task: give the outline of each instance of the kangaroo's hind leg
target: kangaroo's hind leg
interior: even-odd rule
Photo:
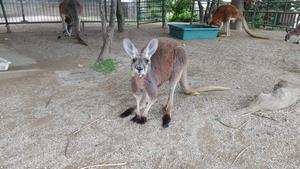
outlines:
[[[300,35],[297,35],[296,42],[296,44],[299,44],[300,40]]]
[[[184,69],[185,69],[186,65],[186,57],[184,49],[182,47],[179,47],[175,48],[175,60],[174,69],[171,76],[170,81],[169,95],[167,103],[164,108],[164,114],[162,120],[162,125],[164,128],[168,127],[171,120],[171,113],[174,101],[174,93],[177,85],[180,80]]]
[[[71,36],[71,33],[69,31],[68,26],[65,20],[66,18],[68,21],[68,16],[65,16],[61,15],[62,23],[64,31],[64,33],[65,31],[67,35],[70,36]]]
[[[226,32],[226,36],[230,36],[230,19],[229,19],[225,22]]]

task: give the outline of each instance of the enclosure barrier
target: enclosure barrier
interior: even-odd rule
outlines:
[[[0,0],[2,9],[0,15],[0,24],[6,24],[9,30],[9,24],[16,24],[39,23],[57,23],[61,21],[59,14],[59,3],[63,0]],[[164,20],[163,8],[164,0],[122,0],[125,21],[133,22],[137,22],[138,25],[144,23],[160,22]],[[100,11],[99,0],[80,0],[84,7],[83,12],[81,19],[82,22],[100,22]],[[105,12],[106,16],[104,17],[108,18],[110,13],[111,0],[104,0]]]
[[[251,25],[252,27],[261,28],[259,27],[275,29],[276,28],[286,28],[291,27],[295,28],[296,26],[300,21],[300,1],[298,0],[276,0],[268,1],[270,0],[266,1],[260,1],[255,4],[255,5],[244,11],[244,15],[245,15],[247,20]]]
[[[47,23],[56,23],[60,22],[59,9],[58,10],[59,3],[63,0],[0,0],[1,9],[0,16],[0,24],[6,24],[7,30],[9,31],[9,25],[12,24]],[[266,28],[271,27],[272,29],[278,27],[295,27],[300,21],[300,0],[274,0],[270,1],[257,1],[257,3],[243,12],[251,26],[259,28],[261,27]],[[145,23],[162,22],[165,24],[165,18],[166,14],[165,10],[165,0],[121,0],[123,7],[125,21],[136,22],[138,26]],[[100,13],[99,0],[80,0],[84,7],[83,13],[81,19],[83,23],[88,22],[100,22]],[[103,0],[106,13],[106,18],[108,18],[110,7],[110,0]],[[195,3],[195,14],[198,14],[199,9]],[[202,4],[206,4],[208,0],[200,0]],[[217,0],[217,6],[219,6],[219,0]]]

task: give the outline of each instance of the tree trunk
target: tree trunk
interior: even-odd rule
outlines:
[[[205,14],[205,17],[208,13],[210,6],[210,4],[211,0],[207,0],[207,4],[205,12],[204,16]]]
[[[237,7],[240,12],[241,15],[243,15],[244,7],[244,1],[242,0],[232,0],[231,3],[233,5]],[[236,21],[237,22],[231,24],[231,28],[234,29],[238,30],[242,30],[242,22],[240,20]]]
[[[212,13],[213,8],[215,4],[216,0],[212,0],[211,5],[210,5],[208,13]]]
[[[197,0],[198,5],[199,9],[199,22],[202,23],[203,21],[203,9],[204,9],[201,3],[201,0]]]
[[[117,14],[118,29],[119,32],[123,32],[124,30],[124,16],[123,7],[121,1],[122,0],[117,0],[117,12],[116,16]]]
[[[102,1],[104,0],[100,0],[100,12],[101,18],[103,42],[100,53],[97,59],[97,62],[101,62],[104,58],[109,56],[110,51],[114,33],[115,26],[116,12],[117,4],[117,0],[111,0],[111,5],[110,16],[109,25],[107,26],[105,18],[105,13]]]

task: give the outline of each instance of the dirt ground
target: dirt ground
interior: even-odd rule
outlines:
[[[74,39],[66,38],[55,40],[60,30],[60,24],[46,24],[43,25],[12,26],[13,34],[0,33],[0,43],[1,57],[14,60],[13,66],[10,72],[0,73],[0,168],[55,168],[71,169],[106,163],[127,163],[122,166],[101,168],[159,169],[195,169],[295,169],[300,167],[300,103],[285,109],[274,111],[260,111],[255,115],[241,116],[236,114],[237,110],[246,106],[261,92],[271,92],[274,84],[281,78],[290,80],[300,78],[300,46],[283,40],[285,33],[278,31],[262,31],[271,36],[271,40],[254,39],[242,32],[232,31],[232,37],[215,40],[195,41],[184,41],[189,60],[189,81],[193,86],[220,85],[232,88],[228,91],[204,93],[198,96],[185,96],[179,86],[176,92],[171,126],[165,129],[161,127],[161,110],[167,99],[168,85],[161,86],[159,100],[150,110],[147,124],[141,125],[131,122],[129,117],[122,120],[118,115],[136,102],[131,94],[129,76],[129,60],[121,46],[122,38],[131,38],[138,48],[143,47],[150,38],[168,36],[168,31],[156,24],[144,25],[139,29],[132,25],[127,25],[125,33],[116,33],[112,49],[112,56],[120,62],[117,70],[108,75],[96,73],[89,68],[99,54],[100,34],[99,25],[86,25],[85,34],[90,47],[81,46]],[[4,26],[0,32],[5,32]],[[80,69],[79,64],[85,66]]]

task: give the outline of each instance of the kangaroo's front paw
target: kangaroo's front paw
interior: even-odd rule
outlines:
[[[135,116],[130,120],[139,124],[145,124],[147,120],[147,117],[135,115]]]
[[[163,123],[162,122],[162,127],[165,128],[169,127],[169,124],[171,120],[171,118],[169,114],[165,114],[162,119]]]
[[[128,116],[134,112],[135,108],[134,107],[130,107],[132,108],[129,108],[122,113],[120,115],[121,118],[123,118]]]

